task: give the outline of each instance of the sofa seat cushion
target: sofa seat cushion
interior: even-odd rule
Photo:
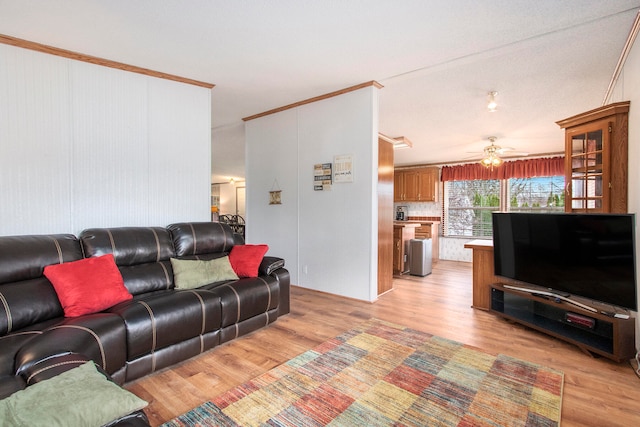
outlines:
[[[5,426],[58,426],[62,427],[86,425],[104,425],[147,406],[147,402],[141,399],[110,381],[97,370],[92,361],[14,393],[10,397],[0,401],[0,418]]]
[[[19,375],[36,363],[51,356],[68,352],[79,353],[92,360],[106,372],[111,375],[126,365],[126,335],[125,324],[119,316],[109,313],[97,313],[73,318],[64,318],[55,324],[45,329],[37,336],[24,343],[16,355],[15,368]]]
[[[255,278],[242,278],[236,281],[207,285],[200,289],[206,289],[220,297],[222,310],[222,328],[226,327],[272,310],[278,307],[279,297],[279,284],[277,278],[270,276],[263,276]]]
[[[220,329],[221,325],[221,307],[219,295],[199,290],[170,290],[162,292],[155,292],[149,295],[141,295],[131,300],[113,307],[108,311],[116,314],[124,320],[127,332],[127,360],[131,361],[137,358],[168,346]]]

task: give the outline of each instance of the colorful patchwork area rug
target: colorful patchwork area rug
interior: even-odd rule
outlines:
[[[563,384],[563,372],[503,355],[494,355],[463,344],[391,323],[373,319],[300,355],[260,376],[164,424],[165,427],[208,426],[424,426],[558,426],[560,421]]]

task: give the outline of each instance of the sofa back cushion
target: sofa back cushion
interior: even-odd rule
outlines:
[[[169,232],[165,229],[160,227],[122,227],[118,228],[96,228],[84,230],[79,237],[86,257],[113,254],[116,263],[121,273],[126,287],[131,294],[135,295],[158,290],[173,288],[173,274],[171,269],[170,258],[175,256]]]
[[[43,321],[62,316],[62,308],[52,285],[43,275],[44,266],[82,259],[82,249],[76,237],[68,234],[49,235],[9,236],[0,237],[0,337],[9,333]]]
[[[234,245],[234,233],[228,224],[216,222],[191,222],[187,223],[178,223],[169,225],[167,228],[171,234],[177,257],[204,259],[210,258],[206,255],[217,254],[228,254]],[[205,255],[204,257],[199,257],[199,255]]]

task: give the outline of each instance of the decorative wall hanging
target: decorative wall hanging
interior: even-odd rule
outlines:
[[[334,183],[349,183],[353,182],[353,155],[339,155],[334,157]]]
[[[320,164],[314,164],[314,191],[326,191],[331,190],[332,180],[332,163],[324,163]]]
[[[272,205],[278,204],[282,204],[281,197],[281,191],[278,184],[277,179],[273,183],[271,191],[269,191],[269,204]]]

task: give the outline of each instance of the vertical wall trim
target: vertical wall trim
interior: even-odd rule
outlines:
[[[630,51],[634,44],[637,35],[640,30],[640,11],[638,11],[635,19],[622,51],[607,89],[602,104],[604,106],[609,102],[614,88],[618,82],[619,76],[623,69]]]

